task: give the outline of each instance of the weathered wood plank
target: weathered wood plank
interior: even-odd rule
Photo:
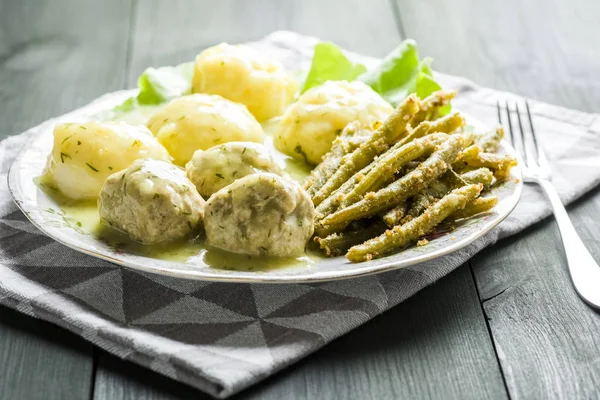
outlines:
[[[593,398],[597,396],[600,385],[600,315],[579,299],[571,284],[559,235],[554,221],[549,220],[529,230],[522,237],[511,238],[484,252],[473,260],[474,270],[489,321],[510,391],[514,398]],[[573,206],[570,214],[583,240],[595,257],[600,260],[600,233],[596,217],[600,211],[600,191],[596,191]]]
[[[504,398],[506,394],[471,275],[468,268],[464,268],[401,306],[341,339],[297,365],[243,394],[255,398],[330,398],[371,394],[375,398],[430,397],[461,398]],[[243,3],[230,1],[216,3],[206,1],[140,2],[136,13],[129,81],[133,85],[138,74],[150,65],[167,65],[191,60],[201,49],[223,41],[238,42],[254,40],[277,29],[289,29],[331,40],[351,50],[381,57],[401,40],[388,2],[352,2],[337,0],[299,2],[253,1]],[[106,353],[99,358],[94,398],[99,399],[147,398],[152,399],[202,397],[199,392],[136,366],[117,360]]]
[[[447,73],[465,76],[482,85],[515,92],[536,99],[586,111],[597,111],[597,105],[600,101],[600,59],[596,48],[599,35],[600,2],[591,0],[500,0],[482,1],[464,0],[448,1],[440,0],[424,1],[394,0],[401,15],[401,23],[407,35],[418,41],[420,52],[434,58],[434,68]]]
[[[406,33],[417,40],[423,53],[436,57],[435,67],[442,71],[467,76],[484,85],[505,89],[549,102],[587,111],[598,111],[596,106],[600,100],[600,77],[596,72],[600,66],[600,59],[594,38],[600,37],[600,3],[580,0],[529,1],[448,2],[441,0],[418,2],[397,0]],[[600,315],[589,308],[578,298],[570,282],[558,232],[554,223],[550,219],[516,238],[511,238],[483,252],[471,262],[511,396],[516,398],[596,398],[600,381],[599,340]],[[577,203],[570,213],[575,225],[596,259],[600,259],[600,229],[596,223],[600,205],[600,192],[596,191]],[[418,23],[435,12],[444,16],[425,26]]]
[[[0,0],[0,138],[16,134],[44,120],[71,110],[108,91],[120,88],[123,84],[130,4],[116,0],[92,3],[73,0],[43,0],[32,2]],[[52,325],[0,306],[0,399],[73,399],[90,397],[93,374],[92,346],[79,337]]]
[[[318,0],[296,1],[248,0],[241,2],[233,0],[209,1],[178,0],[172,1],[153,0],[140,2],[134,23],[135,31],[132,42],[132,66],[129,72],[129,80],[132,85],[143,70],[149,66],[169,65],[192,60],[203,49],[222,42],[241,43],[256,40],[274,31],[286,29],[332,41],[344,47],[367,55],[382,56],[398,43],[399,37],[388,3],[382,0],[368,2],[337,0],[322,1]]]
[[[0,133],[1,137],[19,133],[49,118],[59,115],[83,105],[105,93],[122,88],[124,82],[130,7],[129,1],[112,0],[104,2],[81,2],[76,0],[38,1],[34,3],[6,0],[0,0],[0,83]]]
[[[43,399],[48,400],[79,399],[88,397],[92,386],[93,371],[92,346],[73,334],[49,323],[29,317],[4,307],[0,307],[0,377],[0,399]]]

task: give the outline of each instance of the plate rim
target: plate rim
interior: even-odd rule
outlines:
[[[26,142],[11,164],[7,176],[8,189],[14,202],[32,224],[45,235],[58,242],[74,250],[121,266],[139,271],[185,279],[215,282],[278,284],[313,283],[355,278],[386,272],[430,261],[455,252],[464,248],[488,233],[509,216],[518,204],[521,198],[523,188],[522,171],[519,164],[510,173],[516,181],[515,189],[509,198],[513,201],[505,209],[504,213],[498,214],[480,228],[469,235],[435,251],[402,260],[391,260],[368,267],[361,267],[361,263],[354,263],[355,267],[342,270],[336,273],[329,271],[321,272],[312,270],[309,275],[267,275],[261,272],[238,271],[236,276],[229,271],[225,273],[215,269],[209,275],[203,270],[186,270],[154,266],[116,258],[100,252],[91,250],[72,241],[65,240],[60,236],[54,235],[37,214],[27,209],[19,180],[17,171],[22,164],[29,145],[37,140],[44,134],[43,130],[32,135]],[[119,98],[131,95],[136,90],[128,90],[110,93],[100,97],[88,105],[56,118],[50,119],[26,131],[33,131],[58,120],[105,103],[104,99],[112,95]],[[504,139],[501,144],[507,153],[518,158],[516,150]],[[177,262],[169,262],[173,264],[184,264]],[[479,122],[476,118],[470,119]]]

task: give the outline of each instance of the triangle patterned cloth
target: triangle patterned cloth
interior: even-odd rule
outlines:
[[[406,299],[459,266],[487,245],[521,230],[549,214],[550,208],[536,188],[526,187],[521,203],[509,218],[490,233],[462,250],[437,260],[396,271],[349,280],[312,284],[276,285],[213,283],[180,279],[137,272],[75,252],[45,236],[30,224],[13,202],[7,188],[4,184],[0,189],[0,302],[23,313],[52,322],[72,331],[115,355],[133,361],[174,379],[182,381],[219,397],[227,397],[272,374]],[[544,146],[553,164],[556,184],[565,202],[572,201],[600,182],[600,117],[532,101],[532,111]],[[489,124],[495,124],[496,100],[519,99],[513,95],[479,87],[464,79],[439,74],[443,87],[460,90],[454,106]],[[308,65],[316,39],[289,32],[277,32],[253,44],[279,59],[288,66]],[[34,129],[0,143],[0,178],[5,181],[11,163],[29,136],[35,133]],[[367,64],[374,60],[363,57],[362,61]]]

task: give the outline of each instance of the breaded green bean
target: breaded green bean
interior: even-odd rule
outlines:
[[[367,261],[384,255],[396,249],[405,247],[422,237],[433,232],[436,226],[453,213],[465,207],[466,204],[476,198],[484,187],[481,185],[469,185],[464,187],[454,190],[431,206],[422,214],[418,217],[402,225],[398,225],[379,236],[369,240],[362,244],[350,248],[346,256],[350,261],[355,262]]]
[[[361,229],[351,230],[332,234],[324,238],[316,237],[313,239],[325,253],[329,257],[333,257],[342,255],[346,253],[348,249],[369,239],[381,235],[386,229],[385,224],[380,220],[368,226]]]
[[[429,155],[433,150],[449,137],[444,133],[435,133],[416,139],[393,151],[388,151],[372,163],[374,164],[366,176],[357,183],[344,197],[339,207],[346,207],[356,202],[366,193],[370,191],[375,191],[381,188],[385,182],[389,182],[400,169],[410,161],[414,160],[424,155]]]
[[[309,177],[307,177],[303,185],[311,197],[321,188],[335,171],[339,165],[343,156],[348,153],[353,151],[361,144],[367,140],[368,136],[364,133],[368,129],[361,129],[360,122],[356,121],[346,126],[332,144],[332,148],[324,157],[321,163],[313,169]]]
[[[497,151],[499,147],[501,141],[504,137],[504,129],[500,126],[493,131],[485,133],[477,138],[475,142],[484,152],[488,152],[492,153]]]
[[[480,168],[486,168],[492,171],[496,179],[501,181],[506,179],[510,173],[510,169],[517,164],[517,160],[508,155],[502,156],[497,154],[480,152],[476,157],[467,157],[460,161],[464,167],[477,169]]]
[[[462,134],[458,135],[452,135],[425,161],[419,165],[416,169],[382,189],[374,193],[369,193],[361,200],[345,208],[340,209],[316,223],[315,230],[318,236],[325,237],[331,233],[341,231],[351,222],[392,208],[414,194],[420,192],[434,180],[446,172],[459,153],[463,150],[472,142],[473,138],[472,134]]]
[[[484,185],[484,188],[489,188],[492,183],[494,176],[492,172],[487,168],[480,168],[460,174],[460,176],[466,183],[473,184],[480,183]]]
[[[471,201],[466,205],[464,209],[458,210],[453,213],[448,217],[448,221],[454,221],[459,219],[468,218],[487,211],[491,210],[498,202],[498,198],[495,196],[487,196],[485,197],[479,197]]]
[[[383,161],[383,157],[395,157],[400,148],[407,145],[413,141],[426,136],[431,132],[444,133],[450,133],[463,126],[465,122],[463,117],[459,113],[454,113],[432,122],[426,121],[422,123],[407,136],[403,139],[399,141],[393,146],[376,161],[379,165]],[[377,178],[376,182],[363,183],[363,187],[371,184],[371,187],[367,190],[377,190],[391,182],[392,178],[388,173]],[[356,182],[361,181],[362,176],[366,175],[364,171],[360,171],[360,180],[355,177],[351,178],[352,185],[345,185],[343,190],[338,189],[332,194],[338,203],[341,198],[340,195],[346,195]],[[357,194],[353,194],[346,200],[344,197],[344,203],[340,206],[344,207],[358,200]],[[326,199],[327,206],[326,209],[331,210],[331,199]],[[376,174],[371,173],[371,176],[367,178],[367,181],[371,180]],[[361,192],[362,188],[358,188],[356,192]],[[364,190],[360,195],[364,194],[368,191]],[[386,162],[389,166],[389,162]]]
[[[358,148],[351,153],[344,156],[339,167],[318,192],[313,197],[313,204],[318,205],[329,196],[355,173],[371,163],[376,156],[385,152],[395,143],[407,135],[408,131],[409,123],[420,108],[420,100],[414,95],[410,95],[406,99],[382,125],[377,129],[369,139]]]
[[[437,201],[439,200],[439,198],[431,195],[426,190],[414,196],[411,205],[408,209],[405,216],[410,218],[408,219],[413,219],[419,216],[426,209]]]
[[[463,168],[467,165],[466,160],[469,159],[476,159],[481,151],[481,148],[475,144],[473,144],[460,153],[454,163],[453,166],[454,169],[459,169]]]
[[[350,178],[341,186],[337,189],[327,198],[316,207],[316,221],[320,220],[324,218],[335,211],[344,197],[344,194],[351,190],[353,186],[369,172],[373,165],[373,163],[371,163],[355,174]]]
[[[449,104],[456,95],[456,91],[447,91],[441,90],[433,93],[422,101],[422,107],[416,115],[412,123],[413,127],[416,126],[422,122],[428,120],[436,120],[440,115],[441,108]]]
[[[406,214],[407,210],[407,206],[405,202],[403,202],[385,213],[382,218],[385,223],[388,227],[392,227],[396,225],[403,219]]]
[[[466,182],[452,170],[450,169],[443,174],[440,179],[432,181],[430,185],[422,192],[414,196],[411,205],[407,211],[405,219],[408,221],[419,216],[424,210],[446,195],[452,190],[462,187],[468,184],[479,183],[477,182]]]

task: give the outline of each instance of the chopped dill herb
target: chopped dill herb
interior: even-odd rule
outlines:
[[[237,170],[232,173],[232,177],[235,177],[238,171]]]
[[[64,144],[67,140],[73,136],[74,135],[69,135],[71,136],[67,136],[61,143],[62,144]]]
[[[243,149],[242,154],[244,154],[246,152],[247,148],[243,147],[245,148]]]
[[[268,250],[267,248],[263,246],[259,246],[259,248],[265,252]]]
[[[100,171],[88,163],[86,163],[87,166],[95,172],[99,172]]]
[[[178,120],[178,121],[182,120],[186,118],[185,114],[184,116],[181,116]]]
[[[189,225],[190,230],[194,230],[193,229],[192,225],[190,221],[187,221],[188,227]]]
[[[85,127],[86,126],[80,125],[80,128],[84,130],[88,129]]]
[[[141,146],[141,141],[137,139],[135,139],[134,142],[133,142],[131,147],[137,146]]]
[[[159,194],[157,193],[155,193],[153,197],[153,199],[155,199],[159,197]]]
[[[111,172],[113,169],[113,167],[109,166],[108,168]]]
[[[77,227],[82,227],[82,223],[79,221],[77,221],[76,224]]]
[[[81,141],[77,141],[77,145],[81,145],[82,142]]]
[[[71,156],[69,154],[61,152],[60,155],[62,164],[63,162],[64,164],[64,159],[66,158],[71,159]]]
[[[310,162],[307,155],[302,148],[301,145],[297,145],[294,149],[295,152],[301,155],[304,159],[306,163],[310,164]]]
[[[169,119],[168,117],[163,119],[163,123],[167,122]]]
[[[225,179],[223,175],[219,173],[214,174],[219,178],[221,179]]]

